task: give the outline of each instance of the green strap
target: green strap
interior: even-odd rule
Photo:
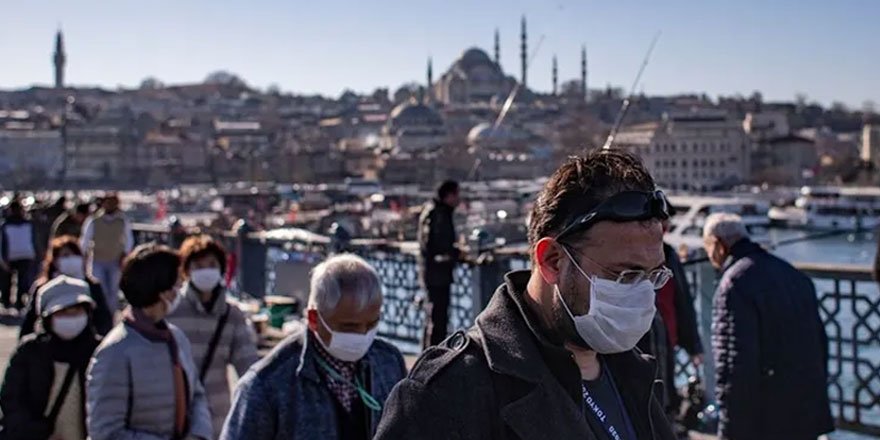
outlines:
[[[376,399],[361,385],[360,380],[356,379],[354,383],[345,378],[332,367],[323,360],[317,357],[315,359],[319,365],[329,374],[331,378],[337,381],[345,383],[354,388],[358,393],[360,398],[366,407],[374,411],[378,412],[382,410],[382,404]]]

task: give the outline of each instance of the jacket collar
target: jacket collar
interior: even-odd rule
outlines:
[[[538,383],[542,378],[542,372],[533,366],[546,364],[545,355],[550,362],[572,362],[570,353],[559,344],[554,342],[546,336],[538,319],[528,307],[524,298],[525,290],[530,275],[530,271],[516,271],[505,275],[505,282],[492,297],[485,311],[478,316],[476,326],[483,335],[484,349],[490,369],[499,373],[514,376],[529,382]]]
[[[726,271],[728,269],[741,259],[757,252],[764,252],[764,249],[758,244],[747,238],[744,238],[735,243],[731,248],[730,254],[723,267],[722,272]]]
[[[217,298],[211,311],[209,313],[205,308],[201,300],[199,292],[193,287],[191,283],[187,282],[183,291],[183,300],[188,302],[193,309],[199,314],[215,316],[220,316],[226,312],[228,305],[223,298]],[[214,291],[214,295],[222,295],[225,293],[221,288]]]

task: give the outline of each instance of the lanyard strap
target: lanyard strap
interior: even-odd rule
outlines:
[[[614,380],[604,362],[602,364],[602,374],[608,374],[607,378],[615,395],[618,406],[624,426],[626,432],[621,432],[618,428],[614,426],[608,418],[608,414],[600,407],[598,402],[593,397],[587,388],[585,382],[581,381],[583,403],[585,407],[590,409],[598,421],[613,440],[622,440],[627,439],[636,440],[636,436],[635,432],[615,383]]]
[[[314,358],[320,366],[328,373],[333,380],[347,384],[355,389],[363,403],[369,409],[378,412],[382,410],[382,406],[361,384],[360,380],[355,377],[355,382],[350,381],[337,372],[334,368],[318,357]]]

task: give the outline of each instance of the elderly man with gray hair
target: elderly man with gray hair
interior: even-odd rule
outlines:
[[[236,391],[232,409],[226,421],[221,438],[231,440],[318,439],[370,439],[375,432],[384,402],[394,386],[405,376],[405,365],[400,352],[388,343],[375,339],[382,306],[382,288],[377,272],[366,262],[355,255],[343,254],[328,259],[314,268],[311,277],[306,329],[290,336],[243,376]]]
[[[705,249],[713,266],[722,271],[713,306],[712,343],[716,365],[716,396],[720,412],[719,436],[723,439],[742,440],[786,439],[791,440],[812,440],[834,429],[827,392],[827,336],[819,314],[819,306],[815,288],[810,278],[750,240],[740,217],[733,214],[719,213],[708,216],[703,233]]]

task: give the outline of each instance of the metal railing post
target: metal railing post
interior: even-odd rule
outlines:
[[[266,245],[259,240],[253,239],[249,236],[253,229],[246,221],[240,220],[236,228],[237,234],[238,274],[241,291],[255,297],[260,298],[265,297],[266,275]]]
[[[705,390],[708,401],[715,401],[715,379],[716,367],[714,362],[714,358],[712,344],[712,322],[713,302],[717,281],[717,272],[711,264],[705,262],[700,265],[698,272],[699,279],[697,289],[694,291],[699,295],[700,329],[704,355],[702,369]]]

